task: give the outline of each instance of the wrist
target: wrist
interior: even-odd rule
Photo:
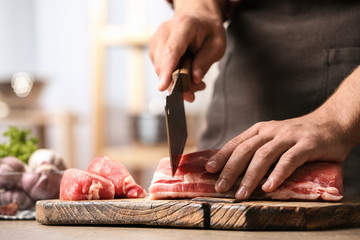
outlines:
[[[321,125],[328,124],[332,124],[341,134],[345,138],[342,140],[352,146],[360,145],[360,99],[359,95],[360,87],[360,66],[355,71],[348,76],[329,99],[325,103],[312,113],[316,121]]]
[[[206,16],[214,19],[221,22],[222,23],[225,15],[224,13],[226,9],[227,1],[228,0],[195,0],[197,1],[191,0],[173,0],[173,4],[175,13],[175,15],[192,15],[192,13],[197,16]]]

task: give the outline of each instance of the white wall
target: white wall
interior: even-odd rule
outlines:
[[[34,0],[36,35],[36,48],[37,66],[36,71],[38,75],[44,76],[49,80],[47,88],[43,95],[41,103],[43,108],[50,111],[69,111],[79,118],[74,130],[76,155],[75,159],[77,163],[76,167],[85,169],[92,156],[91,145],[92,147],[91,136],[92,132],[90,127],[91,101],[90,97],[91,91],[91,84],[89,50],[89,31],[86,0]],[[56,128],[49,139],[53,141],[50,145],[57,146],[58,142]]]
[[[70,112],[77,116],[79,120],[75,127],[75,131],[76,167],[84,169],[89,161],[92,153],[91,148],[91,136],[90,119],[91,103],[90,98],[91,84],[89,50],[89,43],[87,7],[87,0],[0,0],[0,79],[9,77],[17,71],[27,71],[46,80],[47,85],[40,99],[40,106],[44,109],[51,112]],[[49,147],[61,151],[58,128],[50,128],[47,138]]]
[[[33,22],[34,14],[32,1],[26,0],[0,0],[0,79],[11,77],[14,72],[21,71],[35,71],[36,60],[34,57],[35,51],[34,26]]]

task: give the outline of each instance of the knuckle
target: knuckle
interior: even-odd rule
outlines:
[[[252,149],[252,145],[248,144],[250,143],[244,142],[242,143],[235,148],[234,153],[236,154],[240,154],[249,153]]]
[[[246,173],[244,176],[243,181],[242,179],[242,184],[246,186],[251,186],[258,183],[258,179],[257,176],[252,173]]]
[[[168,31],[169,27],[168,26],[168,22],[164,22],[160,24],[158,28],[157,33],[161,36],[168,35]],[[155,41],[155,38],[152,38],[153,41]]]
[[[297,157],[295,153],[291,152],[287,152],[283,154],[281,158],[281,161],[286,164],[289,165],[293,165],[297,159]]]
[[[152,48],[153,50],[156,46],[157,41],[158,43],[158,35],[160,31],[160,26],[157,31],[157,32],[154,33],[151,37],[149,42],[150,52],[152,52]]]
[[[276,168],[284,169],[282,171],[282,172],[286,172],[295,170],[295,169],[303,164],[303,163],[307,160],[302,157],[301,157],[299,152],[288,152],[284,153],[279,162]]]
[[[161,67],[160,66],[156,64],[154,67],[155,71],[158,75],[160,75],[161,69]]]
[[[282,126],[282,127],[280,131],[282,135],[286,135],[293,134],[295,131],[297,127],[293,125],[286,125]]]
[[[218,167],[219,169],[219,167],[224,165],[224,164],[228,159],[228,157],[224,152],[220,151],[215,154],[215,155],[211,157],[211,160],[216,162]]]
[[[231,140],[227,142],[226,146],[230,148],[234,149],[240,144],[240,140],[239,142],[238,138],[235,138],[231,139]]]
[[[279,183],[283,181],[284,180],[289,177],[296,168],[295,166],[291,166],[282,164],[277,164],[277,166],[272,170],[271,174],[272,180],[273,178],[274,183]]]
[[[273,120],[265,122],[261,122],[260,129],[261,133],[273,135],[273,133],[277,132],[278,126],[279,126],[277,121]]]
[[[223,170],[223,176],[228,176],[225,178],[230,178],[237,177],[238,173],[238,168],[237,168],[233,165],[226,165]]]
[[[320,142],[320,137],[318,135],[308,131],[307,131],[305,132],[304,133],[304,139],[306,144],[307,142],[307,145],[312,146],[317,145],[318,142]]]
[[[276,177],[282,176],[285,174],[283,173],[287,171],[285,170],[289,168],[288,165],[281,162],[277,163],[279,164],[276,164],[275,168],[271,171],[271,175],[278,176]]]
[[[256,122],[258,123],[254,124],[252,128],[256,129],[259,134],[262,133],[266,133],[272,130],[273,128],[274,130],[275,125],[275,121],[263,121],[259,122]]]
[[[265,147],[261,147],[263,148],[258,149],[255,154],[254,158],[261,159],[269,159],[271,157],[271,153],[272,153],[271,149]]]
[[[175,45],[171,42],[168,41],[165,46],[164,49],[166,49],[166,52],[165,52],[163,57],[167,59],[166,61],[163,61],[164,66],[165,65],[169,65],[169,61],[179,58],[180,60],[181,55],[180,46],[176,44]],[[174,63],[172,62],[171,62],[172,64]]]
[[[172,20],[170,19],[168,20],[163,22],[159,25],[158,29],[159,31],[163,31],[168,32],[169,29],[170,31],[172,24]]]
[[[265,122],[266,124],[273,125],[277,124],[278,121],[274,120],[270,120],[270,121]]]
[[[258,122],[253,125],[254,128],[260,128],[266,123],[263,121],[259,122]]]
[[[174,20],[178,27],[181,24],[187,26],[191,26],[193,22],[193,19],[187,15],[183,14],[179,14],[174,17]]]
[[[216,48],[217,51],[215,51],[214,57],[217,61],[218,60],[225,54],[226,45],[226,41],[223,38],[217,37],[219,38],[215,38],[213,43]]]

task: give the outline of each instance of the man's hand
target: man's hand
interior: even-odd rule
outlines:
[[[205,84],[202,80],[205,74],[213,63],[219,60],[224,54],[226,45],[225,32],[223,25],[219,6],[216,1],[202,0],[193,1],[185,0],[180,1],[174,1],[175,11],[174,17],[160,25],[159,29],[155,33],[150,42],[149,54],[160,80],[159,87],[160,92],[170,88],[172,79],[172,73],[177,66],[181,57],[182,57],[188,48],[194,56],[192,66],[192,82],[190,86],[190,91],[184,93],[185,100],[192,102],[195,98],[194,92],[205,89]]]
[[[281,121],[259,122],[230,141],[207,162],[206,170],[211,173],[222,171],[215,186],[216,192],[226,192],[231,188],[240,175],[244,175],[235,197],[242,200],[247,199],[259,184],[271,167],[276,165],[261,188],[266,192],[270,192],[274,190],[300,166],[306,162],[315,161],[325,161],[340,162],[344,161],[352,147],[359,144],[360,132],[360,66],[340,85],[336,92],[319,108],[314,112],[302,117]]]

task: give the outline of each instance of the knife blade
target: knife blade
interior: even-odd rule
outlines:
[[[174,176],[182,157],[183,152],[185,147],[187,136],[187,131],[186,118],[184,106],[184,100],[183,93],[188,91],[191,79],[191,57],[189,53],[186,53],[180,60],[179,64],[176,70],[172,73],[173,83],[172,90],[168,96],[166,96],[165,112],[166,122],[166,127],[168,140],[170,161],[171,162],[172,176]]]

